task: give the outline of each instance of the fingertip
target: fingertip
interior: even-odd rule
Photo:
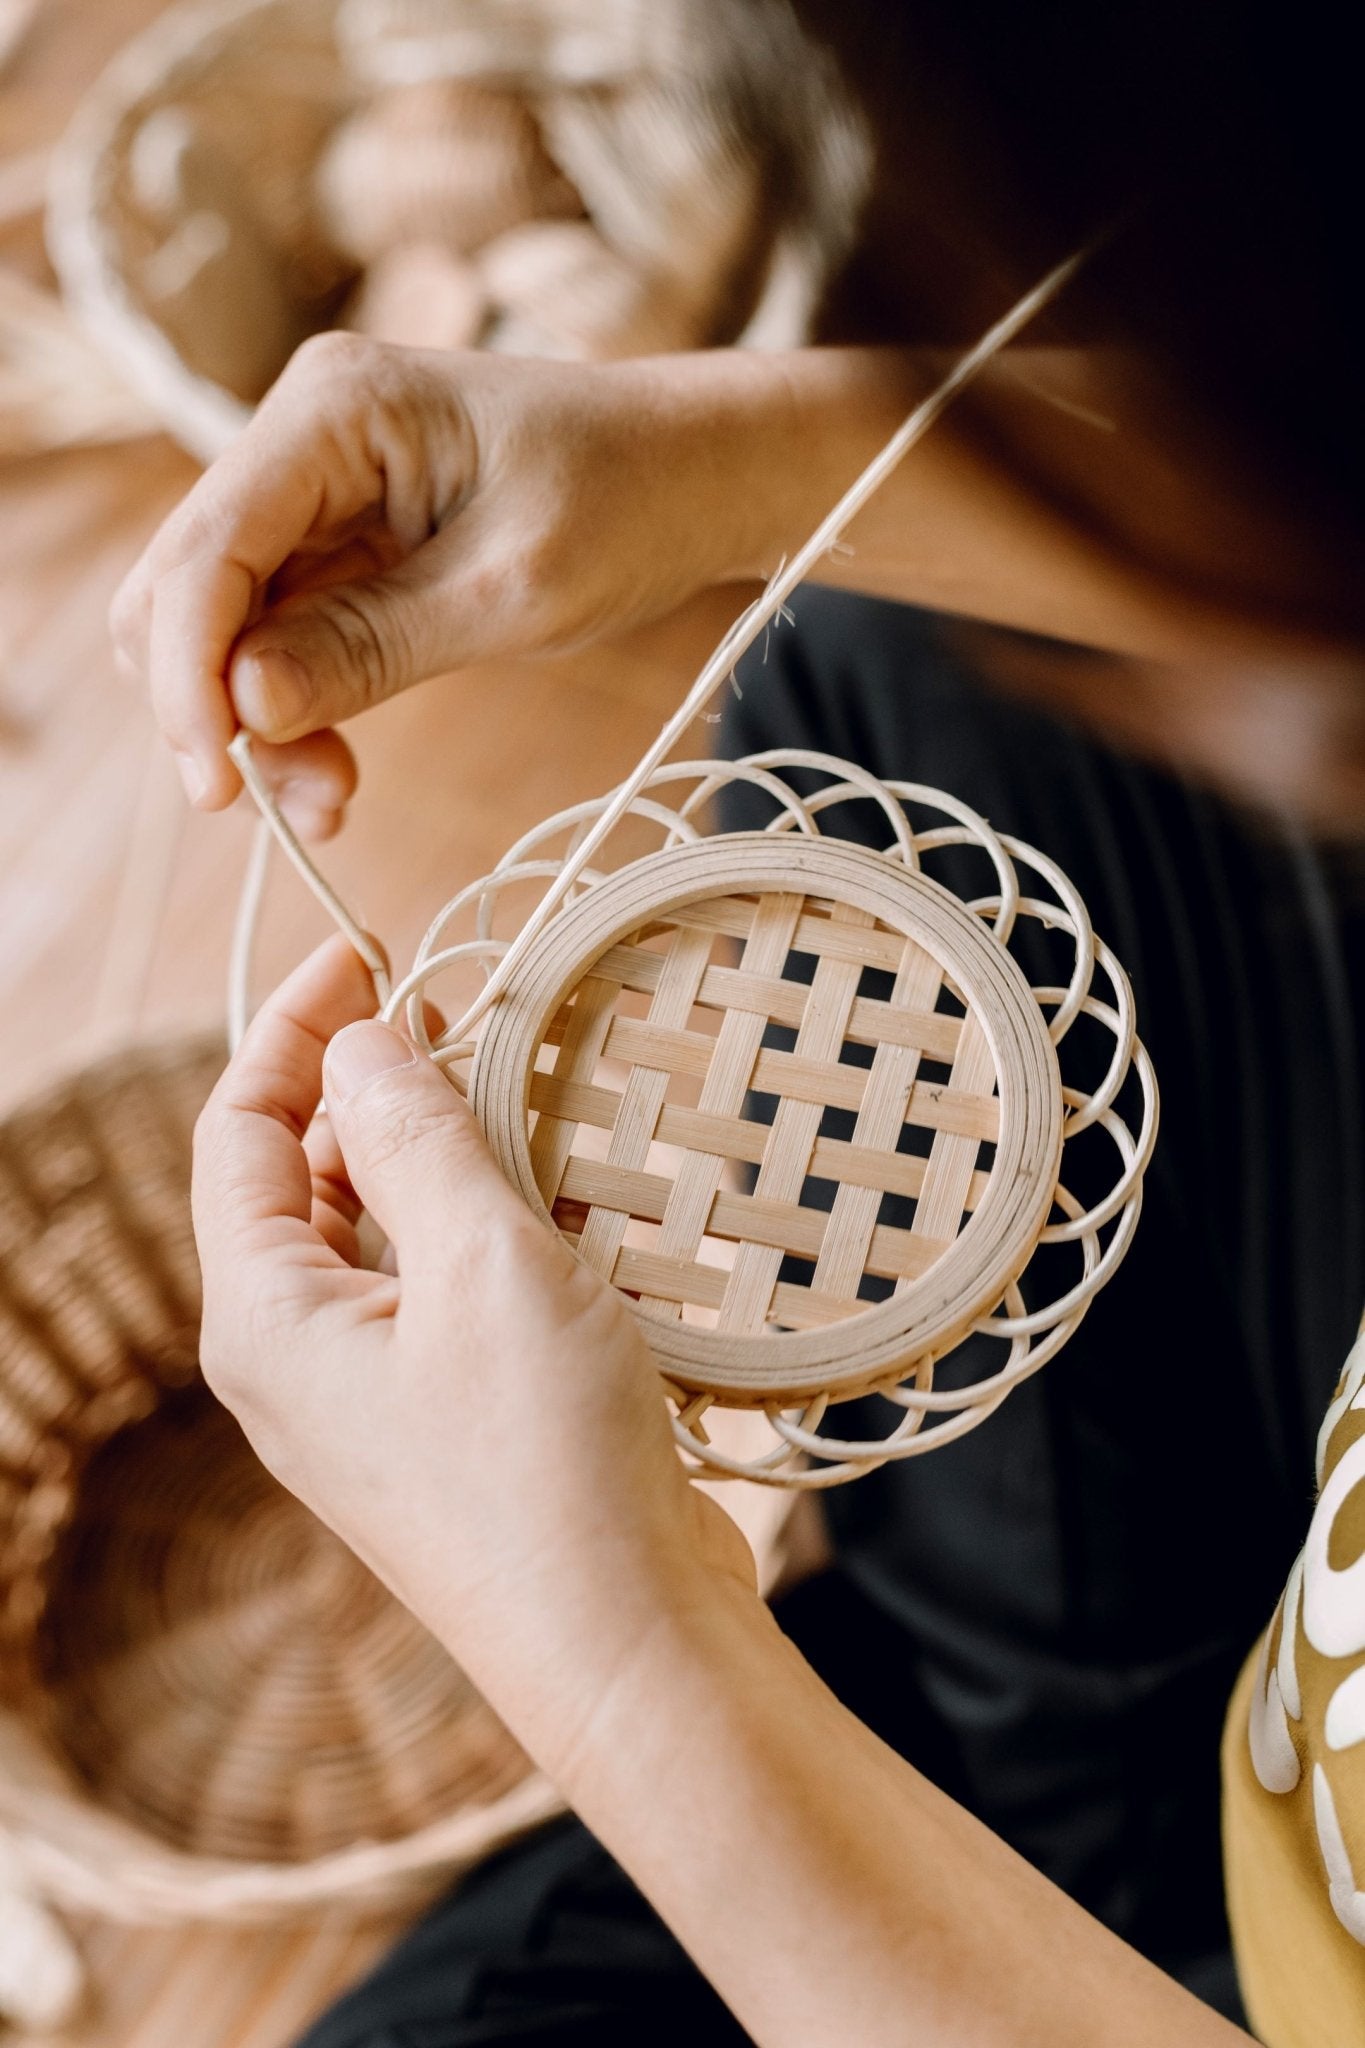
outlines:
[[[256,738],[251,751],[257,768],[294,829],[307,838],[330,838],[343,822],[347,804],[355,792],[359,775],[353,755],[341,736],[331,729],[325,729],[280,745]]]
[[[232,658],[229,671],[229,692],[236,715],[245,727],[269,740],[283,741],[309,729],[317,702],[317,691],[307,667],[293,652],[280,646],[240,648]]]
[[[198,807],[202,804],[208,785],[203,771],[194,756],[178,749],[173,749],[173,758],[188,800],[192,806]]]
[[[195,809],[211,812],[230,807],[243,788],[241,777],[226,755],[214,755],[205,751],[195,752],[173,747],[172,752],[188,801]]]
[[[269,1043],[282,1027],[303,1029],[312,1041],[320,1070],[323,1051],[334,1035],[356,1021],[372,1017],[378,1002],[370,970],[344,933],[334,933],[324,940],[263,1003],[251,1024],[235,1062],[253,1063],[262,1044]]]
[[[338,1107],[347,1107],[374,1082],[390,1074],[416,1066],[419,1055],[414,1043],[397,1029],[375,1018],[351,1023],[332,1037],[325,1055],[323,1073],[326,1101]]]

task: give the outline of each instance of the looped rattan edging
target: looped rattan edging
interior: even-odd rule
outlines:
[[[919,403],[794,555],[726,633],[679,706],[625,782],[595,801],[572,807],[523,836],[488,877],[459,891],[432,922],[411,971],[393,984],[377,956],[372,967],[384,1019],[401,1021],[454,1077],[467,1072],[519,983],[593,890],[613,888],[613,871],[632,860],[642,826],[662,836],[662,852],[714,843],[705,812],[728,783],[743,783],[775,804],[768,832],[821,840],[821,813],[833,806],[871,804],[886,826],[880,854],[885,872],[913,876],[938,853],[970,847],[985,855],[997,883],[990,898],[956,906],[959,924],[989,923],[1003,958],[1019,927],[1033,921],[1071,941],[1071,971],[1059,989],[1029,999],[1034,1025],[1062,1063],[1013,1087],[998,1109],[1003,1126],[1043,1104],[1060,1131],[1061,1173],[1038,1217],[1037,1246],[1050,1256],[1070,1242],[1080,1263],[1079,1277],[1045,1307],[1031,1302],[1037,1276],[1027,1248],[1000,1263],[990,1292],[964,1292],[960,1323],[945,1314],[918,1356],[895,1344],[821,1388],[803,1376],[791,1409],[769,1368],[699,1384],[696,1371],[664,1372],[675,1404],[674,1431],[693,1471],[796,1487],[834,1484],[887,1461],[937,1447],[978,1422],[1002,1396],[997,1375],[955,1391],[954,1412],[925,1429],[937,1362],[969,1334],[1006,1341],[1014,1380],[1055,1353],[1114,1269],[1131,1239],[1156,1124],[1155,1076],[1135,1037],[1128,984],[1094,940],[1085,906],[1070,881],[1043,855],[996,831],[949,794],[903,781],[885,783],[855,764],[803,749],[777,749],[734,763],[672,762],[670,756],[760,633],[773,629],[791,592],[839,542],[847,524],[974,378],[1066,285],[1090,252],[1080,249],[1031,287]],[[316,867],[281,814],[243,731],[229,749],[262,813],[261,848],[270,834],[364,958],[374,944]],[[711,1443],[704,1417],[713,1405],[753,1407],[765,1381],[774,1398],[775,1444],[765,1454],[732,1456]],[[856,1391],[888,1394],[899,1413],[886,1437],[841,1440],[836,1453],[819,1430],[830,1402]],[[1065,1187],[1070,1149],[1096,1127],[1114,1141],[1120,1166],[1102,1201],[1083,1207]],[[263,862],[257,859],[243,897],[231,981],[234,1042],[246,1026],[253,932],[260,914]],[[1113,1033],[1114,1047],[1101,1083],[1085,1091],[1066,1070],[1072,1030],[1080,1017]],[[450,1029],[433,1041],[425,1031],[421,997],[433,979],[474,972]],[[972,1011],[962,1039],[983,1057],[990,1050],[999,1083],[1001,990],[992,1004]],[[795,1229],[804,1161],[783,1146],[782,1228]],[[503,1105],[485,1126],[515,1181],[518,1135]],[[782,1238],[741,1244],[737,1259],[771,1279]],[[1136,1139],[1115,1107],[1130,1071],[1144,1100]],[[657,1309],[653,1279],[632,1288],[647,1322]],[[630,1111],[662,1100],[657,1072]],[[951,1236],[967,1242],[974,1226],[948,1216]],[[840,1049],[827,1035],[819,1062],[827,1070]],[[1037,893],[1024,897],[1020,865],[1038,877]],[[1111,1003],[1091,991],[1097,971],[1110,983]],[[798,1346],[779,1336],[774,1347],[793,1357]],[[859,999],[848,976],[839,1001]],[[932,823],[913,823],[916,809],[929,809]],[[816,787],[797,791],[794,770]],[[531,1088],[530,1044],[522,1085]],[[894,1266],[897,1288],[912,1275]],[[813,1141],[819,1125],[799,1118]]]
[[[963,1323],[912,1356],[863,1373],[852,1392],[875,1392],[891,1405],[891,1426],[883,1436],[829,1434],[828,1410],[850,1387],[827,1386],[763,1404],[774,1437],[770,1450],[734,1456],[710,1441],[704,1417],[716,1405],[755,1405],[737,1386],[705,1385],[661,1360],[677,1444],[694,1472],[809,1490],[838,1484],[893,1460],[922,1455],[976,1427],[1066,1343],[1128,1250],[1140,1212],[1142,1180],[1157,1137],[1158,1091],[1150,1059],[1138,1038],[1131,984],[1111,950],[1095,935],[1079,892],[1054,862],[945,792],[905,781],[882,782],[854,764],[806,749],[775,749],[731,763],[676,761],[655,771],[620,822],[653,829],[664,855],[736,841],[822,841],[821,817],[853,803],[886,827],[880,853],[846,849],[907,875],[921,875],[937,854],[975,847],[994,873],[995,889],[963,906],[1003,952],[1029,926],[1050,930],[1069,946],[1072,967],[1064,980],[1031,989],[1029,999],[1057,1060],[1058,1158],[1029,1248],[1067,1247],[1078,1270],[1061,1292],[1037,1302],[1031,1256],[1003,1275],[992,1299],[973,1305]],[[469,1085],[506,1167],[535,1203],[535,1177],[517,1164],[526,1138],[508,1101],[491,1110],[478,1071],[490,1029],[429,1037],[423,1019],[423,993],[440,976],[463,972],[492,977],[515,944],[517,891],[560,874],[614,798],[612,793],[571,807],[519,838],[489,875],[461,890],[431,923],[413,962],[385,1004],[454,1076]],[[753,789],[775,812],[763,835],[723,835],[707,829],[707,816],[724,788]],[[1068,1189],[1068,1151],[1087,1131],[1106,1142],[1114,1160],[1110,1184],[1086,1207]],[[970,1334],[1006,1346],[1002,1364],[964,1387],[934,1385],[935,1367]],[[1079,1018],[1108,1036],[1110,1052],[1099,1083],[1084,1091],[1067,1079],[1068,1041]],[[617,874],[607,848],[575,880],[568,905],[546,928],[547,935]],[[761,861],[746,868],[737,842],[735,877],[762,888]],[[506,1029],[506,995],[491,1010],[493,1039]],[[1132,1122],[1118,1105],[1127,1088],[1141,1107]],[[565,991],[547,987],[541,1007],[552,1010]],[[643,1317],[646,1337],[658,1347],[660,1325]],[[872,1316],[857,1321],[872,1335]]]

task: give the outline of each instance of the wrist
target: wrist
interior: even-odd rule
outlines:
[[[685,1782],[693,1769],[701,1769],[716,1727],[744,1713],[757,1668],[794,1655],[758,1592],[727,1574],[699,1569],[678,1575],[650,1601],[624,1608],[630,1625],[602,1631],[594,1647],[575,1653],[580,1679],[577,1715],[559,1717],[544,1765],[576,1809],[594,1816],[593,1825],[608,1826],[617,1808],[634,1804],[642,1784],[667,1756]]]
[[[766,579],[789,557],[887,439],[927,385],[924,363],[908,353],[889,350],[807,348],[783,353],[729,349],[643,360],[612,367],[627,417],[649,418],[656,467],[676,501],[688,505],[690,530],[706,553],[699,580],[708,584]]]
[[[574,1803],[613,1760],[628,1765],[638,1746],[631,1733],[641,1717],[656,1724],[666,1717],[680,1676],[725,1671],[732,1646],[757,1634],[784,1642],[758,1592],[730,1572],[689,1559],[662,1570],[644,1565],[636,1543],[627,1540],[602,1548],[571,1571],[560,1557],[550,1575],[539,1556],[506,1557],[487,1575],[453,1584],[442,1564],[442,1545],[430,1545],[429,1568],[395,1570],[357,1544],[366,1560],[447,1649],[529,1755]]]

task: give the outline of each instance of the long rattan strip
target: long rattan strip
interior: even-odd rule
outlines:
[[[668,1071],[640,1064],[634,1068],[626,1084],[608,1152],[610,1166],[642,1166],[653,1140],[669,1079]],[[666,958],[650,1007],[649,1024],[665,1030],[684,1027],[695,1003],[711,951],[709,935],[683,926]],[[594,1208],[589,1214],[578,1242],[579,1255],[596,1270],[609,1280],[630,1219],[629,1209]],[[609,1030],[606,1044],[610,1048],[612,1034]]]
[[[744,1106],[768,1017],[756,1008],[728,1010],[722,1019],[698,1104],[703,1114],[719,1116],[737,1114]],[[721,1152],[690,1152],[684,1156],[662,1217],[658,1253],[664,1257],[693,1261],[704,1237],[726,1163]],[[765,896],[759,904],[745,942],[741,972],[760,983],[777,980],[789,953],[803,900],[791,893]],[[651,1314],[679,1313],[681,1307],[664,1296],[648,1295],[643,1300]],[[713,974],[707,973],[700,984],[703,1001]]]
[[[874,1269],[870,1261],[880,1197],[876,1189],[840,1183],[835,1195],[829,1227],[812,1280],[815,1289],[836,1294],[857,1293],[860,1274]],[[887,1041],[877,1045],[855,1125],[853,1142],[868,1151],[895,1151],[912,1093],[922,1052],[914,1045]],[[943,979],[941,966],[921,948],[907,939],[888,1010],[899,1006],[931,1012]],[[932,1190],[932,1156],[919,1198],[921,1208]],[[949,1234],[956,1236],[956,1222]]]

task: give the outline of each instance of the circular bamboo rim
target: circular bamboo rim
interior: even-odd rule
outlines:
[[[1031,1258],[1053,1200],[1062,1143],[1063,1105],[1056,1056],[1027,980],[980,920],[940,885],[855,845],[752,833],[672,849],[621,869],[560,913],[490,1016],[471,1071],[471,1100],[507,1175],[547,1223],[576,1202],[585,1210],[570,1240],[593,1268],[632,1293],[660,1367],[677,1386],[754,1407],[823,1392],[844,1399],[899,1377],[909,1362],[952,1346],[1005,1292]],[[741,1142],[763,1144],[753,1196],[720,1194],[725,1155],[684,1146],[666,1194],[644,1164],[677,1073],[702,1060],[701,1102],[724,1100]],[[615,1098],[613,1139],[605,1167],[575,1154],[574,1093],[617,1048],[630,1066]],[[937,1132],[921,1170],[911,1230],[877,1225],[879,1197],[909,1179],[901,1133],[914,1124]],[[742,1116],[747,1093],[780,1090],[787,1069],[761,1049],[771,1021],[797,1030],[790,1085],[766,1127]],[[681,1307],[713,1304],[717,1267],[694,1263],[702,1233],[731,1243],[736,1257],[710,1329],[679,1318]],[[862,1094],[852,1145],[813,1157],[823,1112]],[[670,1251],[650,1256],[623,1244],[629,1219],[657,1216]],[[614,1014],[632,975],[655,984],[643,1026]],[[798,1198],[811,1174],[839,1183],[828,1225]],[[874,973],[893,974],[899,1002],[859,998],[859,983]],[[791,953],[817,959],[808,995],[782,972]],[[536,1062],[559,1019],[555,1070],[536,1097]],[[896,1280],[891,1297],[875,1306],[857,1297],[864,1275]],[[851,1028],[872,1057],[866,1071],[839,1059]],[[807,1291],[779,1279],[784,1255],[812,1268]],[[947,1058],[944,1080],[916,1083],[928,1047]],[[738,973],[716,958],[740,930],[747,933]],[[966,1005],[961,1020],[934,1008],[944,990]],[[715,1111],[703,1110],[697,1142],[723,1129]],[[979,1193],[971,1193],[983,1145],[994,1153]],[[642,934],[670,936],[670,952],[649,951]],[[707,1014],[714,1039],[684,1027]],[[744,979],[743,964],[761,957],[767,969]],[[687,1130],[685,1111],[664,1128]]]
[[[807,1490],[839,1485],[892,1461],[924,1455],[976,1428],[1066,1344],[1132,1244],[1159,1119],[1158,1091],[1124,968],[1093,929],[1083,900],[1056,863],[938,788],[876,777],[856,764],[806,748],[777,748],[729,762],[668,760],[680,733],[756,629],[746,613],[632,775],[621,786],[543,820],[440,909],[396,984],[381,953],[287,827],[241,734],[232,750],[264,819],[234,944],[230,1009],[238,1034],[245,1025],[264,856],[273,837],[372,970],[382,1011],[467,1087],[510,1180],[592,1268],[632,1299],[659,1366],[690,1476]],[[892,1413],[882,1433],[843,1437],[826,1427],[831,1406],[865,1392],[886,1400]],[[715,832],[711,807],[725,791],[772,813],[762,832]],[[430,1035],[423,997],[446,976],[464,982],[445,1028]],[[730,1424],[766,1427],[766,1449],[727,1443]],[[708,952],[716,933],[743,942],[738,971]],[[758,1168],[752,1192],[721,1186],[729,1163]],[[777,1097],[773,1123],[746,1110],[749,1093]],[[792,1032],[794,1058],[763,1044],[771,1028]],[[859,845],[825,829],[860,812]],[[890,999],[860,984],[869,969],[891,980]],[[1015,949],[1022,936],[1043,981],[1032,981]],[[813,1267],[803,1286],[783,1273],[792,1259]],[[679,1075],[701,1084],[693,1102],[673,1090]],[[849,1116],[851,1136],[823,1126],[832,1111]],[[934,1383],[944,1355],[954,1356],[952,1384]],[[1074,1159],[1089,1207],[1067,1185]],[[626,996],[650,999],[646,1016],[632,1016]],[[891,1301],[863,1298],[890,1279]],[[580,1147],[580,1126],[606,1136]]]
[[[1012,835],[999,832],[961,800],[930,785],[880,780],[853,763],[808,749],[778,748],[731,762],[666,761],[671,728],[627,785],[561,812],[524,834],[492,872],[463,889],[434,918],[412,966],[392,990],[385,985],[384,1015],[403,1019],[418,1041],[452,1074],[465,1071],[496,1147],[520,1187],[528,1183],[523,1143],[530,1144],[531,1184],[540,1210],[636,1301],[644,1334],[659,1355],[674,1436],[693,1475],[802,1490],[839,1485],[890,1462],[929,1454],[979,1426],[1063,1347],[1125,1256],[1140,1217],[1143,1180],[1157,1138],[1158,1090],[1138,1032],[1132,990],[1120,961],[1093,930],[1083,901],[1056,863]],[[593,960],[593,946],[623,926],[607,921],[601,931],[581,906],[639,857],[642,833],[663,841],[640,867],[667,902],[661,877],[680,850],[730,846],[741,861],[740,894],[751,895],[761,877],[788,872],[779,863],[795,858],[798,870],[813,845],[872,862],[886,902],[901,906],[888,921],[894,935],[906,903],[934,904],[954,947],[964,949],[964,989],[955,989],[934,950],[921,948],[939,983],[958,995],[987,992],[977,1011],[956,1028],[942,1015],[927,1035],[923,1019],[931,1001],[930,986],[914,1024],[855,993],[849,1040],[871,1046],[874,1063],[906,1050],[899,1041],[920,1033],[914,1079],[930,1081],[926,1036],[945,1054],[943,1109],[962,1109],[961,1093],[975,1099],[977,1120],[955,1130],[943,1114],[929,1154],[946,1134],[959,1155],[942,1191],[923,1201],[928,1168],[902,1158],[894,1120],[857,1131],[859,1143],[808,1127],[809,1153],[785,1158],[792,1177],[774,1191],[755,1186],[767,1212],[761,1216],[713,1180],[716,1158],[757,1166],[762,1177],[771,1127],[743,1111],[744,1082],[758,1091],[798,1098],[787,1120],[799,1120],[802,1093],[841,1104],[856,1128],[874,1095],[848,1089],[849,1073],[830,1038],[811,1075],[757,1049],[752,1069],[729,1074],[727,1099],[699,1095],[696,1110],[662,1100],[656,1131],[661,1144],[702,1156],[702,1163],[639,1159],[638,1120],[660,1088],[657,1060],[643,1078],[630,1072],[646,1039],[588,988],[611,981],[601,965],[627,952],[621,986],[652,997],[673,977],[672,1000],[685,986],[655,952],[645,961],[669,920],[630,924],[648,916],[647,892],[621,915],[626,933]],[[964,1323],[945,1313],[941,1335],[898,1366],[866,1352],[846,1383],[825,1383],[791,1400],[745,1381],[704,1383],[694,1355],[698,1237],[728,1236],[727,1255],[772,1274],[772,1249],[843,1267],[835,1315],[850,1335],[878,1337],[876,1308],[864,1307],[849,1246],[867,1241],[832,1215],[828,1224],[818,1187],[805,1187],[797,1165],[849,1210],[861,1201],[860,1179],[885,1194],[917,1198],[910,1236],[942,1240],[947,1253],[965,1262],[978,1225],[961,1220],[991,1187],[983,1150],[973,1165],[969,1143],[998,1143],[1002,1131],[1034,1133],[1020,1153],[1035,1169],[1046,1151],[1035,1126],[1017,1126],[1021,1093],[1010,1080],[1004,1092],[1017,1098],[1006,1108],[997,1090],[1000,1082],[999,1020],[987,1029],[983,1013],[1002,1001],[1027,1052],[1027,1114],[1054,1132],[1060,1118],[1060,1156],[1054,1154],[1050,1199],[1036,1189],[1032,1251],[995,1298]],[[713,1009],[756,1005],[800,1036],[804,998],[778,944],[756,985],[699,962],[708,996],[726,995]],[[793,1287],[778,1268],[777,1285],[759,1304],[770,1355],[794,1351],[819,1289]],[[488,1063],[508,1026],[498,1021],[512,990],[526,985],[524,1094],[510,1076],[500,1102],[487,1086]],[[557,1071],[563,1048],[600,1030],[598,1051],[626,1055],[627,1082],[636,1092],[627,1117],[620,1107],[619,1077],[595,1077],[587,1070],[571,1083]],[[662,1093],[667,1097],[671,1064],[711,1085],[718,1032],[743,1036],[744,1023],[725,1018],[708,1035],[690,1035],[687,1019],[664,1059]],[[577,1141],[540,1136],[541,1110],[551,1111],[549,1129],[596,1124],[607,1156],[567,1168],[558,1180],[546,1164]],[[451,975],[465,980],[464,1006],[433,1041],[424,1024],[422,994],[436,981]],[[714,831],[713,803],[725,792],[768,807],[772,818],[758,835]],[[766,1432],[766,1446],[740,1453],[716,1433],[726,1427],[724,1411],[747,1410]],[[535,961],[560,928],[597,935],[538,981]],[[857,1435],[831,1429],[831,1408],[869,1387],[888,1410],[863,1410]],[[898,1291],[922,1285],[925,1301],[942,1276],[933,1257],[909,1270],[893,1258],[887,1263]],[[872,1214],[876,1256],[905,1251],[904,1213]],[[662,1276],[658,1258],[641,1266],[638,1253],[640,1222],[678,1225],[659,1235],[672,1272]],[[701,1276],[700,1305],[724,1309],[729,1281],[712,1270]],[[690,1180],[689,1241],[678,1217],[668,1217],[684,1175]],[[861,813],[861,846],[851,846],[825,828]],[[1025,958],[1049,963],[1041,982],[1017,978]],[[1037,1060],[1039,1018],[1056,1062]],[[747,948],[753,923],[726,914]],[[1091,1190],[1088,1206],[1070,1191],[1073,1173]],[[1017,1004],[1023,989],[1038,1016],[1022,1022]],[[470,971],[483,974],[483,990],[467,1002]],[[953,1356],[951,1382],[935,1382],[943,1357]],[[745,1236],[768,1240],[736,1254],[732,1242]],[[902,893],[906,879],[926,877],[928,889]],[[524,907],[528,888],[543,892],[529,917]],[[686,1291],[668,1284],[690,1262]],[[978,1121],[984,1105],[1002,1122],[993,1128]],[[763,849],[779,848],[777,870],[766,866]],[[675,917],[699,923],[700,912],[684,905]],[[538,1117],[528,1141],[523,1133],[528,1108]],[[691,1307],[678,1316],[678,1292],[688,1292]],[[1002,1259],[996,1277],[1007,1276],[1016,1258]],[[832,1100],[820,1091],[843,1074]],[[809,907],[832,915],[832,898]],[[961,1072],[956,1057],[976,1046]],[[558,1083],[583,1091],[570,1101]]]

